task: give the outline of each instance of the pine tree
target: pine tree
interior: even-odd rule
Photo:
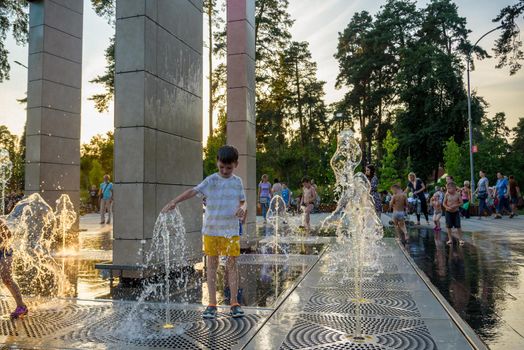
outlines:
[[[383,142],[383,146],[385,150],[385,154],[382,161],[382,166],[380,170],[380,179],[379,190],[382,191],[386,190],[389,191],[390,187],[394,184],[400,184],[400,179],[398,175],[396,157],[395,153],[399,146],[398,139],[394,137],[392,132],[388,129],[386,137]]]
[[[462,182],[461,174],[462,176],[461,167],[462,169],[461,149],[459,145],[455,141],[451,136],[448,141],[446,141],[443,153],[444,159],[444,164],[447,174],[453,176],[457,184]]]

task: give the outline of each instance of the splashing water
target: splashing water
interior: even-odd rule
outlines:
[[[149,324],[155,324],[154,328],[164,330],[156,335],[165,335],[165,330],[172,330],[176,332],[180,332],[182,325],[176,326],[172,324],[172,304],[170,293],[172,289],[183,292],[180,298],[181,304],[188,304],[188,291],[189,275],[183,271],[189,264],[189,258],[184,221],[177,207],[176,209],[159,215],[154,226],[151,244],[144,258],[145,271],[153,271],[162,276],[162,280],[152,278],[144,280],[142,292],[137,303],[123,322],[120,328],[128,333],[130,329],[140,329],[141,324],[137,325],[137,320],[143,320],[147,319]],[[146,300],[159,300],[165,303],[165,318],[160,321],[158,309],[151,311],[145,304]],[[149,335],[141,331],[134,334],[138,339]]]
[[[77,220],[77,215],[69,196],[63,193],[57,201],[55,212],[55,217],[57,221],[58,232],[62,239],[62,255],[65,255],[66,250],[66,246],[67,236],[69,231]]]
[[[39,194],[35,193],[24,199],[18,203],[6,219],[12,235],[3,243],[13,250],[13,274],[18,283],[24,295],[59,297],[72,295],[73,289],[66,277],[63,269],[52,256],[52,249],[58,237],[56,217],[52,209],[42,198]]]
[[[273,235],[272,239],[262,248],[264,252],[271,252],[274,254],[285,254],[287,257],[288,251],[287,246],[282,241],[282,237],[288,236],[292,232],[297,232],[292,230],[292,224],[291,226],[292,219],[286,211],[286,204],[283,198],[278,195],[276,195],[271,198],[267,215],[267,223],[269,228],[272,229],[267,231]]]
[[[345,275],[343,281],[353,277],[355,299],[351,300],[356,304],[356,323],[355,332],[350,338],[359,342],[365,341],[366,337],[362,335],[361,322],[361,304],[370,302],[362,297],[362,283],[364,278],[363,273],[364,268],[378,269],[377,263],[381,252],[381,240],[383,236],[383,227],[380,220],[375,211],[373,199],[370,194],[370,184],[366,176],[360,172],[355,174],[355,169],[361,160],[361,151],[351,131],[343,131],[338,136],[338,142],[337,149],[331,160],[331,164],[337,180],[337,193],[339,197],[336,210],[323,221],[322,227],[335,226],[337,234],[337,241],[343,246],[339,251],[341,255],[332,260],[336,269],[342,268]],[[348,261],[346,252],[350,252],[349,266],[341,266],[340,261]]]
[[[12,170],[12,163],[9,156],[9,152],[5,149],[0,149],[0,175],[1,197],[1,207],[2,215],[5,215],[5,189],[8,182],[11,176]]]

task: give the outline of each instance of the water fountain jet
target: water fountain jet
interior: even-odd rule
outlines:
[[[337,234],[337,241],[345,247],[341,252],[351,252],[350,257],[351,266],[345,272],[353,271],[354,297],[350,300],[356,305],[356,321],[354,334],[347,336],[355,342],[363,343],[372,338],[362,333],[362,314],[361,305],[372,301],[363,297],[362,283],[364,278],[363,273],[365,267],[374,266],[378,260],[383,230],[381,223],[374,209],[373,200],[370,194],[370,184],[365,175],[359,172],[354,172],[361,160],[361,150],[351,131],[343,131],[338,135],[337,144],[337,149],[331,160],[331,165],[335,174],[337,182],[336,188],[339,199],[335,211],[322,222],[322,228],[335,226]],[[344,261],[343,256],[335,262]]]

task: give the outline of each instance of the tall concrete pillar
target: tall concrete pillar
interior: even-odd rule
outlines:
[[[255,237],[256,211],[256,193],[257,187],[256,176],[255,87],[255,0],[227,0],[227,143],[238,148],[240,156],[237,173],[242,179],[246,192],[248,204],[248,216],[246,232],[241,242],[245,248]]]
[[[162,207],[175,196],[199,183],[203,178],[202,155],[202,77],[203,25],[202,0],[117,0],[116,42],[115,114],[114,197],[114,229],[113,264],[131,264],[142,263],[144,254],[138,255],[139,250],[147,251],[151,240],[154,223]],[[194,198],[179,205],[185,220],[188,244],[194,258],[201,256],[202,202]]]
[[[30,2],[30,13],[27,108],[25,187],[26,194],[39,193],[53,208],[57,198],[63,193],[69,194],[75,207],[79,209],[80,163],[81,87],[82,55],[83,0],[42,0]]]

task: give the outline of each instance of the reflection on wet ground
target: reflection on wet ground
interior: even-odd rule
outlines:
[[[524,348],[524,238],[521,232],[506,232],[502,234],[486,233],[465,233],[466,244],[462,247],[457,245],[447,246],[445,232],[438,233],[428,229],[410,230],[409,252],[416,263],[426,274],[460,316],[470,325],[491,349],[509,349]]]

